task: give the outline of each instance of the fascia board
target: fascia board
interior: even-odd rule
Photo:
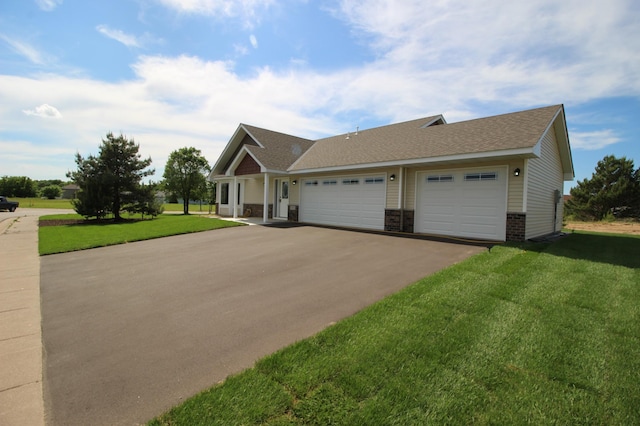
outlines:
[[[556,113],[545,130],[542,134],[535,147],[536,154],[539,158],[541,154],[541,147],[542,141],[547,133],[552,130],[555,132],[558,148],[560,155],[560,159],[563,169],[564,181],[573,180],[574,176],[574,171],[573,164],[569,142],[564,111],[564,106],[561,104]],[[556,125],[557,120],[561,120],[559,126]],[[572,176],[568,180],[567,178],[568,174]]]
[[[410,159],[384,162],[349,165],[296,170],[289,169],[289,174],[301,174],[321,172],[329,172],[350,170],[387,167],[410,166],[427,165],[437,163],[476,160],[490,160],[495,158],[512,156],[539,157],[535,152],[533,148],[525,148],[468,154],[464,154],[416,159]]]
[[[218,169],[219,167],[223,167],[229,159],[231,154],[235,149],[237,144],[242,141],[243,137],[238,137],[241,130],[247,133],[246,130],[241,123],[237,128],[233,135],[230,139],[226,146],[211,170],[209,177],[210,179],[214,178],[211,176],[215,173],[216,175],[220,173]]]
[[[447,124],[446,119],[441,115],[440,115],[435,118],[422,126],[420,127],[422,128],[426,128],[430,126],[437,121],[442,120],[444,124]]]
[[[247,134],[257,143],[259,147],[264,148],[265,148],[263,144],[246,128],[244,124],[241,124],[241,126],[244,130],[246,134]]]
[[[571,179],[564,179],[567,180],[573,180],[575,175],[572,156],[565,115],[564,109],[564,105],[561,106],[561,111],[559,111],[559,118],[561,119],[560,128],[555,131],[560,132],[562,137],[562,142],[559,147],[559,149],[565,161],[563,161],[563,169],[566,161],[566,166],[565,176],[569,174],[571,175]]]

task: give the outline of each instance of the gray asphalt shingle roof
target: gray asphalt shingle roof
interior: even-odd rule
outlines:
[[[248,145],[245,145],[248,151],[265,167],[270,170],[274,170],[285,171],[309,149],[314,143],[314,141],[252,126],[244,124],[242,125],[257,142],[264,147]]]
[[[438,117],[431,117],[360,131],[356,134],[344,134],[323,139],[316,141],[308,152],[288,170],[293,171],[308,170],[335,167],[432,158],[508,150],[514,150],[534,147],[550,125],[562,106],[556,105],[547,107],[449,124],[434,125],[422,127]]]

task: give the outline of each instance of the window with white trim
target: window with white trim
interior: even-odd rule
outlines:
[[[229,183],[222,183],[220,189],[220,204],[224,205],[228,205],[229,203]]]
[[[467,181],[482,181],[497,180],[497,172],[478,172],[474,173],[466,173],[464,176],[464,180]]]
[[[305,181],[305,186],[316,186],[318,185],[318,181],[316,180],[312,180],[314,181]]]
[[[454,181],[453,175],[448,174],[450,175],[431,175],[427,176],[427,183],[448,182],[453,182],[453,179]]]
[[[365,184],[379,184],[384,183],[384,178],[382,177],[371,177],[369,178],[365,178]]]
[[[337,180],[325,180],[321,183],[324,185],[337,185]]]
[[[359,179],[343,179],[342,182],[343,185],[356,185],[360,183]]]

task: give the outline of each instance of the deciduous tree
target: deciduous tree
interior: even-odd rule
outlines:
[[[175,193],[183,199],[183,210],[184,214],[188,214],[189,210],[189,201],[192,196],[199,196],[202,192],[202,188],[206,188],[206,180],[205,175],[210,169],[208,162],[202,155],[200,150],[192,147],[184,147],[172,152],[169,157],[163,174],[164,180],[164,186],[167,191]]]

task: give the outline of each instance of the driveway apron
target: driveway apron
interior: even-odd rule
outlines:
[[[407,238],[304,226],[289,228],[245,226],[44,257],[40,260],[44,349],[44,393],[46,421],[52,425],[138,424],[145,422],[195,394],[252,365],[256,360],[298,340],[305,338],[428,275],[479,252],[484,248]]]

